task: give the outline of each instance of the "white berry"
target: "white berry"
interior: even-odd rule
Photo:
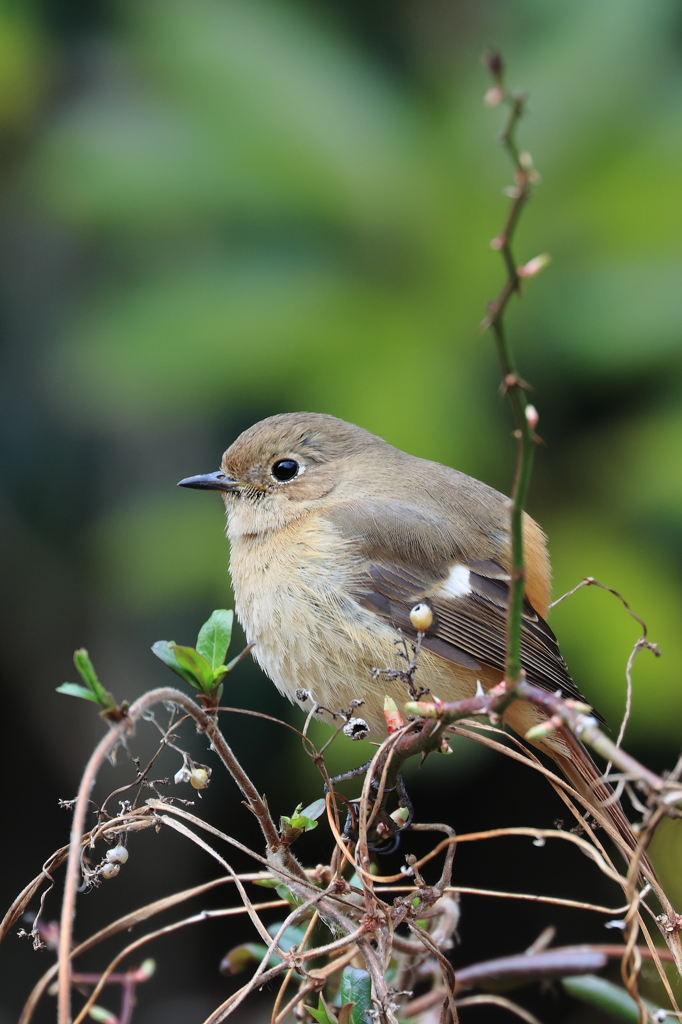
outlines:
[[[425,632],[429,629],[433,622],[433,612],[427,603],[419,603],[410,610],[410,620],[413,627],[419,632]]]
[[[127,862],[129,854],[127,848],[121,845],[112,848],[107,851],[105,856],[108,863],[121,865]]]

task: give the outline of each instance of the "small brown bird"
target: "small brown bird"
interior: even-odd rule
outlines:
[[[221,471],[181,480],[181,486],[223,491],[231,550],[230,567],[238,617],[260,665],[282,693],[295,702],[297,690],[306,689],[318,703],[330,709],[347,708],[353,699],[365,700],[361,713],[379,739],[386,733],[382,704],[386,692],[401,706],[406,700],[403,684],[374,675],[372,669],[396,666],[396,639],[417,637],[409,615],[415,604],[428,604],[433,616],[418,662],[417,683],[444,701],[474,696],[479,680],[485,691],[504,678],[507,604],[511,560],[509,499],[489,486],[451,468],[407,454],[364,429],[325,414],[295,413],[271,416],[243,432],[223,455]],[[550,569],[544,533],[529,516],[525,516],[526,599],[522,628],[522,661],[528,680],[549,691],[582,700],[545,620],[550,600]],[[600,774],[583,745],[564,729],[534,743],[554,759],[571,782],[585,794]],[[516,702],[505,712],[505,721],[522,736],[545,715],[527,702]],[[629,825],[617,803],[606,810],[618,832],[633,843]],[[599,786],[590,793],[593,802],[608,791]]]

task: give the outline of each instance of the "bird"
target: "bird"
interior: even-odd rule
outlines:
[[[327,414],[304,412],[273,415],[246,429],[224,453],[220,471],[184,478],[178,486],[220,491],[225,503],[235,610],[257,662],[282,694],[303,707],[311,699],[331,714],[362,699],[361,713],[376,738],[385,737],[384,698],[390,695],[400,707],[406,698],[404,683],[378,671],[396,664],[396,641],[415,642],[418,634],[409,615],[416,605],[426,605],[431,621],[422,636],[417,672],[418,684],[443,701],[456,701],[490,689],[504,679],[507,636],[507,610],[511,576],[510,499],[485,483],[452,468],[404,452],[368,430]],[[546,538],[540,526],[524,512],[525,594],[521,629],[521,661],[527,680],[551,693],[585,702],[569,673],[547,619],[551,598],[551,572]],[[568,729],[561,728],[530,742],[555,761],[565,776],[595,807],[611,794],[585,747]],[[520,736],[547,718],[545,712],[526,701],[514,701],[503,715],[504,722]],[[600,816],[633,849],[636,842],[620,804],[612,800]]]

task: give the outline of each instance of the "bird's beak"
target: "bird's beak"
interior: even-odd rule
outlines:
[[[227,492],[233,492],[241,486],[240,482],[228,476],[220,470],[215,472],[193,476],[180,480],[177,486],[199,489],[209,489]]]

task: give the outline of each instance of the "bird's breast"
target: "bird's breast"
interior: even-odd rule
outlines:
[[[293,698],[296,688],[327,689],[331,663],[352,658],[350,651],[355,649],[360,631],[372,627],[359,621],[367,617],[349,593],[349,578],[354,566],[354,555],[348,544],[323,520],[308,515],[279,530],[247,536],[241,535],[231,538],[231,572],[238,616],[249,640],[257,643],[253,654],[281,691]],[[373,632],[391,631],[378,623]]]
[[[351,594],[361,560],[353,542],[343,538],[326,520],[308,515],[277,531],[247,535],[228,532],[231,543],[230,564],[237,614],[249,641],[255,641],[254,656],[278,689],[292,701],[298,689],[309,690],[314,700],[333,711],[348,706],[351,700],[364,699],[366,705],[356,713],[368,719],[374,730],[382,731],[383,694],[390,693],[401,705],[407,697],[403,683],[373,677],[373,668],[403,668],[396,646],[397,632],[376,613],[362,608]],[[424,651],[420,665],[423,683],[453,700],[453,667]],[[462,679],[462,697],[475,690],[475,677]]]

